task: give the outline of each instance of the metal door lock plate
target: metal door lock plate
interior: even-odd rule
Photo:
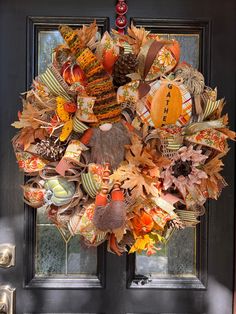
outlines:
[[[12,267],[10,266],[15,266],[15,246],[11,244],[0,244],[0,267],[7,268]]]
[[[14,313],[15,303],[14,305],[15,299],[15,289],[14,289],[7,285],[5,286],[0,285],[0,313],[3,314],[12,314]]]

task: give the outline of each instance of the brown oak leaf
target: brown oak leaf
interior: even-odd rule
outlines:
[[[12,126],[16,128],[20,128],[31,127],[34,129],[40,128],[38,127],[42,124],[42,117],[44,117],[45,113],[53,110],[47,107],[41,108],[40,108],[35,104],[30,103],[24,100],[23,101],[23,110],[19,115],[19,121],[12,123]]]
[[[132,197],[136,198],[141,197],[145,197],[150,194],[154,196],[158,196],[158,190],[156,187],[156,183],[157,185],[156,179],[142,173],[141,172],[138,168],[134,167],[125,167],[122,169],[120,169],[120,173],[124,172],[122,177],[124,178],[124,175],[126,178],[122,186],[123,189],[128,189],[131,191]]]
[[[131,140],[132,145],[128,145],[127,148],[129,148],[129,149],[126,154],[126,160],[131,164],[137,166],[148,167],[152,168],[156,167],[155,163],[153,162],[153,158],[151,154],[146,150],[138,136],[137,137],[136,135],[132,137]]]
[[[41,139],[45,139],[48,134],[47,134],[46,130],[41,128],[38,129],[34,129],[30,127],[26,127],[22,129],[13,140],[13,143],[16,148],[23,150],[27,150],[31,144],[35,142],[36,139],[43,140]]]

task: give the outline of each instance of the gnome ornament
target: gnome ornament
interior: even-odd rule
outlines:
[[[87,121],[92,128],[92,132],[90,134],[90,138],[87,144],[91,149],[91,162],[103,164],[108,162],[114,170],[124,158],[125,150],[125,145],[130,143],[128,130],[121,120],[122,105],[117,103],[115,87],[114,86],[110,75],[105,70],[103,65],[89,47],[88,45],[92,38],[91,37],[96,35],[96,31],[92,31],[92,26],[86,27],[78,31],[75,31],[71,28],[67,26],[61,26],[59,29],[62,36],[67,43],[75,57],[77,63],[83,71],[88,83],[85,88],[87,95],[94,98],[93,113],[97,118],[93,120]],[[76,116],[84,118],[84,114],[81,110],[81,104]],[[91,118],[91,112],[89,114]]]

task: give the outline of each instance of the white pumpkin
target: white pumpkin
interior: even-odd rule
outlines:
[[[69,203],[74,195],[75,193],[75,184],[74,182],[70,182],[65,179],[60,177],[55,177],[57,178],[53,178],[46,180],[44,186],[47,191],[46,196],[46,201],[57,206],[61,206]]]

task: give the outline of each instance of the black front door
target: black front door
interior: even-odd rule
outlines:
[[[1,139],[1,177],[0,244],[10,243],[16,247],[15,266],[8,268],[0,268],[0,291],[7,284],[15,289],[15,313],[101,313],[114,314],[137,313],[228,314],[232,313],[233,293],[233,272],[234,254],[233,250],[234,228],[234,170],[235,158],[233,145],[226,160],[224,174],[229,185],[223,192],[219,200],[208,204],[207,213],[197,228],[190,228],[176,232],[164,248],[155,257],[147,257],[143,255],[124,255],[120,257],[106,252],[105,245],[95,249],[88,249],[82,245],[78,238],[72,238],[56,229],[45,217],[42,211],[36,211],[23,205],[20,187],[24,179],[19,173],[10,141],[16,131],[9,126],[16,118],[16,112],[21,109],[19,94],[29,87],[34,76],[43,71],[50,60],[51,49],[61,42],[57,29],[59,24],[81,25],[90,23],[96,17],[101,33],[114,26],[115,16],[115,1],[97,0],[77,1],[73,0],[57,1],[0,0],[0,87],[1,113],[0,117]],[[219,97],[225,96],[232,127],[234,129],[235,75],[235,4],[233,0],[226,0],[222,3],[213,1],[193,0],[178,2],[171,0],[167,2],[162,0],[130,1],[127,17],[138,26],[143,26],[165,38],[175,38],[180,41],[183,59],[198,68],[204,73],[208,85],[218,86]],[[2,312],[6,311],[3,305]]]

